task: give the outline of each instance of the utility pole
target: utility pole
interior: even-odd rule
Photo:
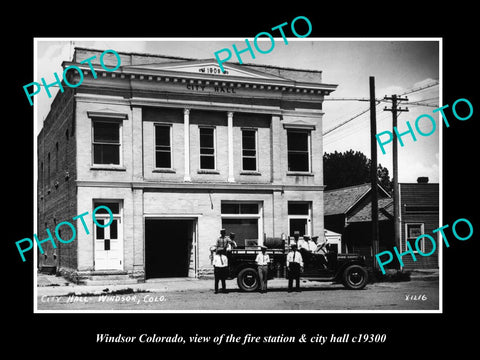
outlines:
[[[390,96],[392,97],[384,97],[385,100],[392,100],[392,107],[389,109],[385,107],[384,111],[392,111],[392,122],[393,144],[392,158],[393,168],[393,174],[394,212],[394,223],[395,245],[400,249],[400,230],[401,222],[400,224],[399,197],[398,174],[398,145],[396,132],[398,112],[403,112],[408,111],[408,107],[404,109],[398,106],[398,101],[409,101],[406,97],[402,98],[395,95]]]
[[[372,204],[371,208],[372,228],[373,265],[378,270],[378,263],[375,256],[379,251],[379,237],[378,214],[378,207],[377,164],[377,151],[376,132],[377,134],[376,125],[376,110],[375,87],[375,78],[370,75],[370,120],[371,142],[371,167],[370,171],[371,179]]]

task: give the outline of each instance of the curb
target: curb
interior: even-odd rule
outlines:
[[[113,294],[151,292],[172,292],[195,291],[213,291],[214,285],[213,279],[163,279],[143,283],[131,284],[93,285],[79,285],[71,283],[68,285],[60,285],[53,283],[49,285],[37,286],[37,296],[67,296],[72,295],[81,296]],[[268,282],[269,289],[288,289],[288,279],[273,279]],[[302,286],[310,288],[317,288],[331,285],[330,283],[309,281],[305,280],[301,282]],[[227,289],[238,289],[237,283],[236,279],[226,280],[226,285]]]

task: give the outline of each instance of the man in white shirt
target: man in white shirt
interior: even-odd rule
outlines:
[[[220,279],[222,286],[222,292],[226,294],[226,283],[225,281],[228,276],[228,259],[225,253],[225,249],[217,249],[216,253],[213,258],[214,273],[215,281],[215,294],[219,293],[218,292],[218,283]]]
[[[298,240],[297,245],[299,252],[302,249],[308,250],[308,242],[310,239],[311,238],[307,235],[304,235],[303,238]]]
[[[267,254],[266,253],[267,247],[265,246],[261,246],[261,253],[258,254],[255,261],[258,266],[258,270],[260,285],[260,292],[262,293],[266,293],[267,288],[268,272],[268,264],[270,261],[269,255]]]
[[[314,252],[315,251],[317,246],[316,242],[318,238],[318,236],[312,236],[312,237],[308,242],[308,249],[310,252]]]
[[[296,291],[299,292],[300,290],[300,278],[301,268],[303,268],[303,259],[301,253],[297,249],[297,245],[292,243],[291,246],[291,251],[287,255],[287,260],[286,258],[288,270],[288,292],[292,292],[293,283],[294,278],[296,282]]]

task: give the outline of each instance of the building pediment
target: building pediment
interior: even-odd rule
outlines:
[[[92,111],[87,111],[87,116],[90,118],[102,118],[117,119],[121,119],[125,120],[128,119],[128,114],[121,112],[118,111],[107,107],[108,108],[103,108],[98,110]]]
[[[316,122],[315,119],[307,119],[290,116],[285,116],[284,114],[282,124],[285,129],[296,129],[315,130],[316,126]]]
[[[267,74],[256,70],[250,69],[232,64],[224,65],[225,72],[222,72],[216,61],[211,59],[206,60],[188,61],[180,61],[164,63],[124,66],[125,70],[142,70],[147,72],[154,71],[169,73],[175,73],[179,75],[184,74],[194,74],[204,76],[211,76],[219,78],[243,78],[265,80],[277,80],[284,81],[288,79],[277,76],[271,74]]]

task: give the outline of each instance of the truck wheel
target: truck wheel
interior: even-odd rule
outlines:
[[[351,265],[345,269],[343,273],[342,280],[344,286],[349,289],[358,290],[362,289],[366,286],[368,279],[368,274],[366,270],[362,267],[358,265]]]
[[[259,286],[259,281],[258,274],[256,270],[257,269],[249,268],[245,268],[240,271],[237,277],[237,283],[240,289],[247,292],[252,292],[257,290]]]

